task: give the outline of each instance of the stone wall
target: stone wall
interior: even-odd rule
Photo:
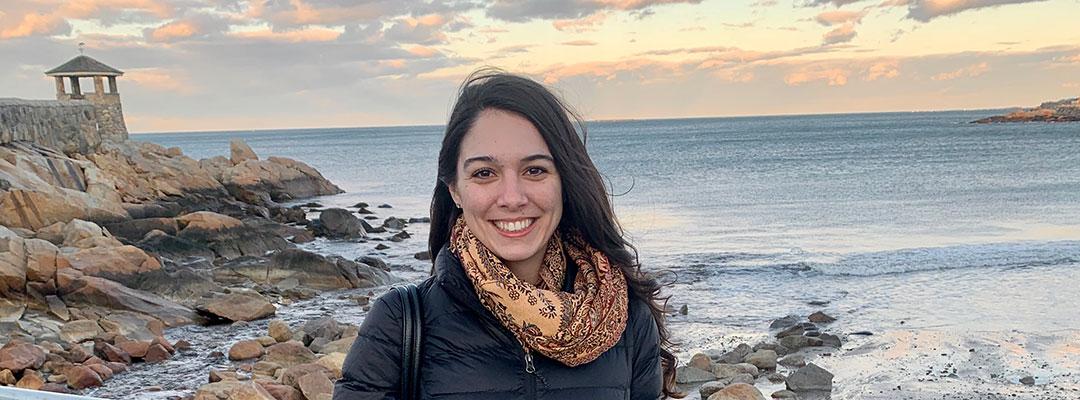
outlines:
[[[104,142],[116,142],[126,140],[128,136],[121,109],[119,97],[111,98],[103,95],[101,99],[87,100],[29,100],[10,98],[0,98],[0,145],[16,141],[26,141],[59,150],[69,154],[94,152]]]

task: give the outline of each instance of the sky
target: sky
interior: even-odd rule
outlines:
[[[129,132],[155,132],[445,124],[460,82],[472,71],[488,65],[527,75],[553,88],[589,120],[1004,108],[1080,96],[1080,0],[493,0],[0,0],[0,98],[55,99],[55,84],[43,73],[79,54],[79,42],[85,54],[125,72],[118,84]]]

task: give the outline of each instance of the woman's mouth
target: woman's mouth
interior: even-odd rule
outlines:
[[[498,232],[503,235],[509,237],[518,237],[526,235],[531,231],[536,218],[523,218],[525,219],[511,220],[496,220],[492,221]]]

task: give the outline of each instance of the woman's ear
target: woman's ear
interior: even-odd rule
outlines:
[[[448,191],[450,194],[453,201],[458,208],[461,208],[461,201],[455,185],[451,183],[452,184],[446,184]]]

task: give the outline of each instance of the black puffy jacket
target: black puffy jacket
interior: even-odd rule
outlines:
[[[421,371],[421,397],[425,399],[464,399],[475,400],[498,399],[657,399],[661,393],[661,374],[658,330],[646,303],[631,294],[627,327],[618,343],[591,363],[571,368],[534,352],[535,373],[526,372],[525,354],[516,340],[479,301],[471,283],[456,257],[443,247],[436,260],[435,275],[419,285],[423,306],[423,333]],[[336,385],[332,400],[398,399],[401,345],[401,300],[392,292],[377,299],[359,329],[359,334],[344,362],[342,378]],[[567,276],[575,276],[576,268],[571,261]],[[564,292],[572,286],[572,279],[568,279]]]

